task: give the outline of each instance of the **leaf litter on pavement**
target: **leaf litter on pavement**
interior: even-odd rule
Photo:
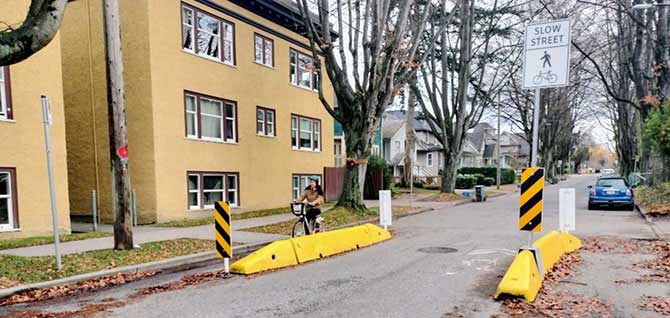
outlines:
[[[546,275],[543,285],[535,301],[530,303],[520,299],[506,299],[501,303],[507,317],[519,318],[524,317],[615,317],[611,304],[604,300],[559,290],[557,284],[561,282],[569,282],[562,279],[572,274],[582,261],[580,252],[622,254],[650,254],[656,256],[654,259],[633,263],[631,267],[650,270],[651,272],[643,273],[638,277],[621,279],[613,282],[619,284],[627,284],[657,282],[665,283],[670,282],[670,244],[666,241],[657,241],[622,239],[607,237],[593,237],[582,240],[584,247],[580,250],[563,256],[550,273]],[[665,315],[670,315],[670,297],[643,296],[639,305],[640,309],[654,312]]]

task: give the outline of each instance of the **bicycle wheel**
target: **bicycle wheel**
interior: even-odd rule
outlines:
[[[303,221],[303,219],[299,219],[293,226],[292,237],[298,237],[306,235],[307,231],[306,230],[306,226]]]
[[[550,83],[554,83],[556,82],[558,78],[556,74],[550,74],[547,79],[549,82]]]

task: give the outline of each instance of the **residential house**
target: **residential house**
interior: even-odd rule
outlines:
[[[319,85],[330,86],[329,81],[313,72],[313,60],[299,12],[292,1],[202,0],[120,0],[120,10],[129,146],[129,166],[132,185],[136,191],[139,224],[210,215],[215,201],[228,200],[235,212],[284,206],[306,186],[310,177],[321,179],[324,167],[333,164],[333,120],[321,105],[317,91]],[[90,214],[91,191],[97,190],[100,213],[103,222],[113,221],[112,206],[104,37],[101,1],[82,0],[69,2],[61,32],[63,71],[67,125],[67,140],[72,214]],[[324,89],[327,98],[333,100],[332,89]]]
[[[529,159],[530,153],[530,146],[520,133],[502,132],[500,138],[500,144],[501,166],[505,168],[510,168],[517,169],[526,165]],[[497,155],[495,151],[497,135],[487,141],[484,152],[483,157],[485,165],[497,165]]]
[[[485,165],[484,157],[487,143],[489,143],[491,139],[495,137],[496,129],[489,124],[484,122],[476,125],[471,131],[467,132],[463,147],[459,164],[458,167],[480,167]]]
[[[58,228],[65,232],[70,231],[68,193],[68,182],[66,156],[65,127],[61,66],[59,62],[61,58],[61,41],[57,35],[47,46],[26,60],[16,64],[7,66],[0,66],[0,152],[0,239],[21,236],[44,235],[52,233],[52,224],[49,185],[45,147],[44,125],[41,103],[41,95],[47,96],[50,101],[53,124],[51,128],[51,138],[54,178],[58,217]],[[30,1],[26,0],[3,1],[0,11],[0,20],[6,25],[20,25],[28,12]]]
[[[443,167],[443,160],[442,147],[438,140],[434,135],[427,122],[418,112],[413,123],[416,139],[414,159],[414,176],[438,176],[440,171]],[[406,113],[403,111],[386,111],[382,118],[382,131],[383,139],[384,157],[389,164],[393,167],[393,176],[398,177],[402,176],[404,172],[405,147],[406,143]]]
[[[334,121],[334,167],[341,167],[345,165],[346,152],[345,143],[345,138],[342,126],[338,121]],[[381,155],[382,143],[381,132],[379,128],[372,143],[371,150],[371,155]]]

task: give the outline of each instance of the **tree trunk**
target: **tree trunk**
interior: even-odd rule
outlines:
[[[413,182],[412,177],[412,169],[415,164],[414,159],[416,139],[414,128],[414,114],[416,99],[415,101],[415,96],[412,90],[408,90],[407,116],[405,128],[406,130],[405,156],[404,161],[404,165],[403,184],[408,187]]]
[[[441,193],[454,193],[457,171],[457,156],[448,153],[444,153],[444,168],[441,173],[442,178],[441,187]]]
[[[66,5],[69,0],[32,0],[27,16],[21,25],[12,31],[4,30],[0,33],[0,66],[14,64],[23,61],[49,44],[58,31],[60,26]]]
[[[130,225],[131,213],[131,189],[127,158],[127,135],[123,72],[123,67],[120,32],[119,5],[117,0],[104,0],[104,13],[107,66],[109,136],[110,140],[110,153],[113,187],[113,209],[115,217],[114,230],[114,249],[121,250],[133,249],[133,242],[132,229]]]
[[[361,173],[361,165],[348,161],[345,167],[344,182],[342,192],[336,206],[340,206],[352,209],[358,211],[364,211],[366,208],[360,190],[361,186],[360,182],[361,178],[359,177]],[[349,153],[347,157],[351,157]],[[365,173],[363,170],[363,176]]]

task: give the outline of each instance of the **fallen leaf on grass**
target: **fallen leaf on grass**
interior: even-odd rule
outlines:
[[[666,315],[670,315],[670,297],[645,296],[644,295],[642,303],[641,303],[638,308],[649,311],[654,311],[658,313]]]
[[[127,283],[155,275],[156,271],[144,272],[124,274],[119,273],[114,275],[108,276],[93,280],[86,281],[75,284],[56,286],[48,288],[28,291],[10,296],[0,300],[0,307],[10,305],[21,303],[40,301],[51,299],[64,296],[69,296],[84,292]]]

